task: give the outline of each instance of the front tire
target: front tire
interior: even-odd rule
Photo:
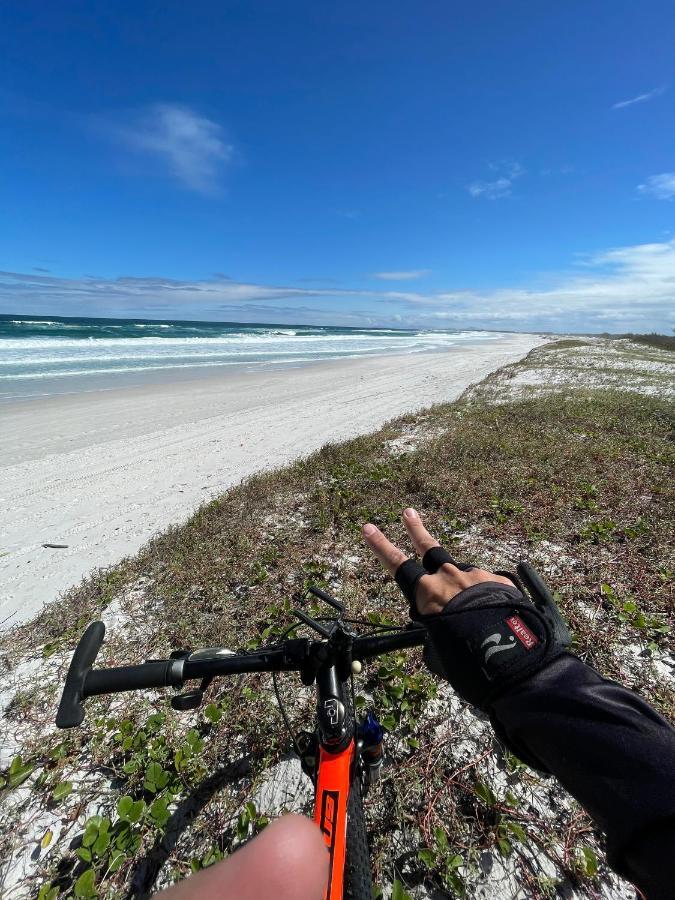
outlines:
[[[372,900],[372,881],[370,865],[370,855],[368,845],[360,776],[356,774],[352,782],[348,799],[347,814],[347,829],[345,875],[345,896],[351,900]]]

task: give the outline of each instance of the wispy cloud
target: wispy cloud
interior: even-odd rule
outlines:
[[[358,219],[361,215],[361,211],[357,209],[337,209],[333,212],[339,217],[347,219]]]
[[[0,311],[14,313],[228,319],[270,321],[273,314],[277,321],[349,324],[359,321],[377,325],[567,331],[663,331],[675,326],[675,240],[614,248],[587,258],[581,264],[540,287],[508,287],[480,291],[448,289],[436,292],[350,289],[326,286],[272,285],[228,280],[220,277],[194,282],[155,277],[93,278],[67,279],[33,273],[0,273]]]
[[[542,168],[539,173],[542,177],[557,176],[559,175],[564,176],[574,174],[576,170],[574,166],[567,164],[563,164],[563,165],[551,168]]]
[[[373,273],[369,277],[387,281],[408,281],[422,278],[430,274],[431,270],[427,269],[420,269],[416,270],[382,271]]]
[[[492,180],[477,180],[467,185],[467,190],[472,197],[493,200],[505,198],[511,195],[513,183],[524,174],[524,169],[516,162],[502,163],[490,164],[490,168],[499,176]]]
[[[675,198],[675,171],[668,173],[663,173],[648,177],[645,183],[638,185],[638,191],[651,195],[658,199],[666,200]]]
[[[210,193],[218,188],[223,170],[233,161],[234,149],[225,139],[221,126],[186,106],[169,103],[157,103],[125,116],[111,116],[98,120],[99,130],[119,146],[134,153],[149,156],[186,188],[202,193]]]
[[[666,88],[665,86],[660,86],[647,92],[639,94],[634,97],[614,103],[611,108],[614,109],[620,109],[628,107],[635,104],[649,101],[661,95],[665,92]]]

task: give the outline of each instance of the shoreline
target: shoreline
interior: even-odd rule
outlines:
[[[0,477],[5,515],[2,531],[0,629],[24,622],[95,568],[104,567],[136,551],[157,532],[185,520],[196,508],[256,472],[277,468],[326,444],[374,431],[390,419],[436,403],[453,401],[471,384],[545,343],[544,337],[516,334],[499,341],[437,353],[393,355],[315,363],[276,371],[234,373],[81,394],[68,394],[5,405],[2,410],[4,438],[0,452]],[[68,545],[63,548],[44,548],[45,543]]]
[[[343,330],[325,326],[288,329],[264,326],[247,334],[230,331],[233,326],[222,323],[227,330],[201,335],[161,332],[161,338],[153,333],[100,335],[93,341],[61,333],[51,342],[49,333],[32,336],[48,342],[50,347],[32,348],[30,339],[23,344],[28,356],[21,357],[22,342],[9,336],[9,369],[0,367],[0,413],[4,405],[48,398],[59,395],[87,393],[227,376],[231,374],[272,372],[320,362],[336,362],[421,352],[443,352],[505,339],[506,333],[465,330],[445,332],[402,332],[394,339],[392,330],[353,329],[354,334],[348,340]],[[7,337],[0,335],[0,354],[6,349]],[[163,329],[180,328],[180,322],[158,326]],[[72,356],[61,360],[64,345]],[[67,362],[73,370],[63,371],[60,362]],[[12,356],[18,354],[13,364],[17,371],[12,372]],[[134,321],[133,328],[146,327]]]

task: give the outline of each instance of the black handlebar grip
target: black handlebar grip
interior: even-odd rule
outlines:
[[[78,726],[82,723],[85,713],[83,704],[85,679],[93,664],[102,645],[105,633],[105,624],[100,621],[94,621],[88,627],[77,645],[71,661],[56,718],[56,725],[60,728],[69,728]]]
[[[171,686],[178,687],[183,685],[183,677],[184,659],[169,659],[167,660],[151,660],[139,665],[108,668],[90,671],[87,675],[83,688],[85,697],[118,692],[166,687]]]

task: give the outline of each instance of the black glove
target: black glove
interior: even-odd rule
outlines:
[[[429,552],[424,557],[424,568],[411,561],[404,562],[396,574],[396,580],[411,604],[411,616],[425,625],[428,632],[423,658],[431,671],[448,680],[462,698],[488,712],[491,702],[514,684],[532,675],[564,652],[570,644],[570,635],[550,593],[535,571],[525,563],[518,566],[518,573],[529,589],[533,600],[527,597],[518,577],[504,572],[514,583],[513,587],[496,582],[481,582],[466,589],[449,601],[441,613],[423,616],[418,613],[415,601],[415,594],[420,577],[430,571],[435,572],[443,562],[452,561],[447,553],[440,548],[433,548],[435,552],[428,560]]]

